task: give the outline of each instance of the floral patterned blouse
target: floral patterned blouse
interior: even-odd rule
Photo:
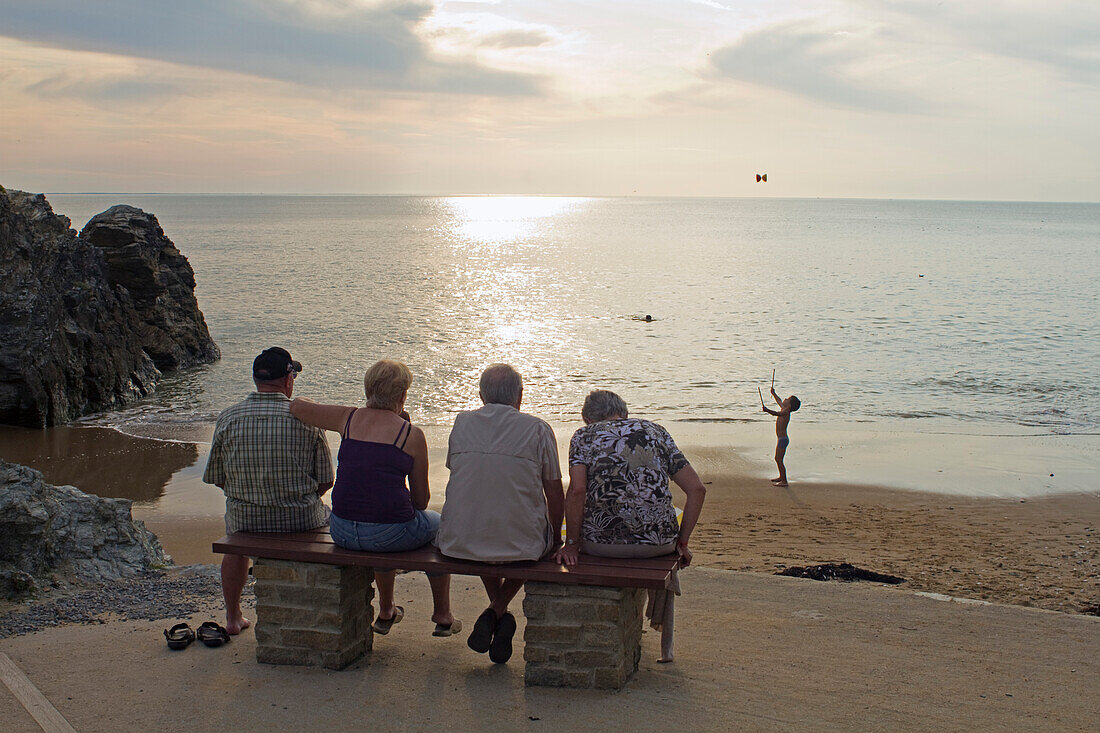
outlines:
[[[587,490],[581,536],[584,541],[605,544],[667,544],[675,541],[679,532],[668,479],[689,464],[667,431],[658,424],[641,419],[627,418],[597,422],[578,429],[571,438],[568,464],[587,466]]]

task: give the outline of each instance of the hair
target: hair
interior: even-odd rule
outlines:
[[[628,417],[628,409],[624,400],[614,392],[607,390],[592,390],[585,399],[581,412],[583,420],[587,423],[599,422],[616,416],[624,418]]]
[[[364,386],[367,403],[367,407],[379,409],[397,410],[412,381],[412,373],[405,364],[394,360],[383,359],[372,365],[367,371],[364,377]]]
[[[522,391],[522,377],[516,369],[507,364],[495,363],[487,367],[481,374],[479,385],[481,397],[485,404],[498,403],[496,404],[514,405],[519,402]]]
[[[798,411],[801,405],[801,401],[796,396],[792,395],[790,397],[791,412]]]

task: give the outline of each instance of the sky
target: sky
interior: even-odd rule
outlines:
[[[134,192],[748,196],[1100,201],[1100,4],[1094,0],[383,0],[0,0],[0,185],[37,192]]]

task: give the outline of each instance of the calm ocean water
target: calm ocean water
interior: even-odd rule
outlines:
[[[1100,205],[1080,204],[833,200],[493,197],[317,197],[52,194],[48,200],[79,229],[94,214],[120,202],[151,211],[196,270],[198,302],[223,353],[222,362],[171,377],[144,403],[94,422],[127,427],[210,424],[219,411],[251,390],[250,360],[267,345],[284,345],[306,366],[296,390],[321,401],[358,402],[364,368],[381,356],[404,360],[415,374],[409,409],[420,423],[449,425],[454,412],[477,404],[476,376],[490,361],[510,361],[524,374],[526,408],[554,422],[575,421],[586,391],[599,386],[620,392],[636,414],[665,421],[770,421],[759,409],[758,386],[766,393],[774,367],[778,392],[799,394],[805,422],[950,420],[990,433],[1008,424],[1054,433],[1096,432],[1100,425],[1100,338],[1097,275],[1100,271]]]

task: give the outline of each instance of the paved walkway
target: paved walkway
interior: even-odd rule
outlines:
[[[970,730],[975,729],[1100,730],[1100,619],[1004,606],[966,604],[925,598],[901,589],[862,584],[840,584],[695,568],[682,574],[684,594],[677,609],[677,663],[656,665],[658,638],[652,631],[644,635],[642,668],[623,691],[616,693],[523,687],[522,643],[510,664],[495,666],[465,647],[465,634],[451,639],[431,638],[429,587],[421,574],[398,577],[398,596],[407,616],[387,637],[376,637],[374,654],[341,672],[257,665],[250,630],[222,649],[196,644],[181,652],[168,651],[160,631],[172,622],[114,622],[101,626],[72,626],[0,641],[0,647],[77,731],[455,730]],[[9,689],[0,687],[0,727],[12,733],[40,730]],[[454,609],[470,629],[483,604],[476,579],[454,578]]]

